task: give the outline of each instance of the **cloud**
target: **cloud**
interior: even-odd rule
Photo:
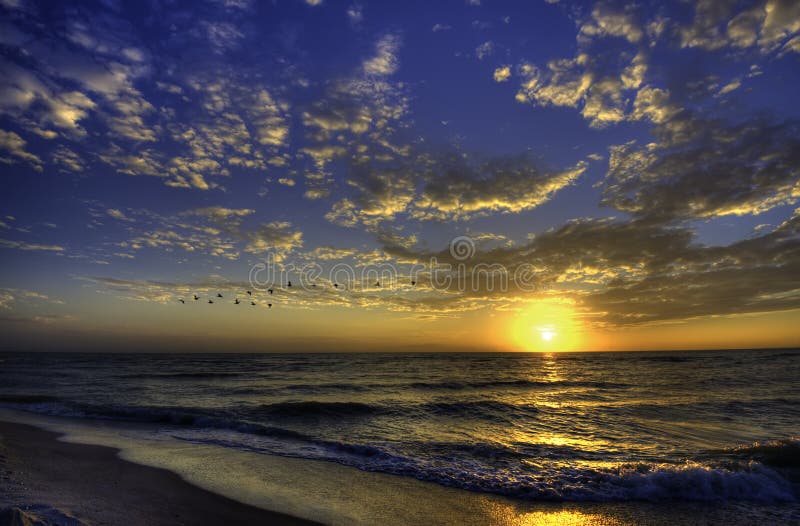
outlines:
[[[376,55],[364,62],[363,67],[364,72],[368,75],[383,76],[387,76],[395,73],[399,66],[399,62],[397,56],[401,42],[400,37],[395,34],[387,34],[380,38],[376,45]]]
[[[50,88],[37,76],[4,59],[0,59],[0,111],[19,122],[26,123],[32,129],[40,130],[43,126],[47,127],[52,126],[79,135],[84,135],[85,131],[78,123],[88,115],[88,110],[95,108],[95,103],[80,92],[63,90],[57,93]],[[45,129],[44,133],[52,132]]]
[[[245,36],[243,32],[233,24],[228,22],[203,22],[202,25],[210,42],[216,49],[216,53],[222,53],[228,50],[237,48]]]
[[[632,43],[638,43],[643,37],[642,24],[637,18],[633,10],[633,4],[620,9],[613,6],[606,2],[601,1],[596,4],[591,13],[591,20],[580,27],[580,35],[588,37],[607,36],[623,38]]]
[[[478,46],[475,51],[475,54],[478,59],[481,60],[490,56],[494,53],[495,49],[495,44],[491,41],[486,41]]]
[[[19,161],[24,161],[37,171],[42,171],[42,160],[37,156],[25,150],[26,142],[17,133],[0,130],[0,151],[6,151],[11,157],[4,156],[0,157],[0,163],[9,164],[13,164]]]
[[[397,65],[396,58],[391,49],[399,46],[399,38],[394,35],[388,35],[381,38],[377,44],[378,56],[365,61],[362,67],[353,74],[330,82],[322,96],[304,109],[302,116],[309,144],[299,150],[314,164],[311,168],[305,170],[306,186],[305,197],[311,199],[325,198],[330,194],[333,178],[328,170],[328,165],[337,159],[347,159],[358,162],[373,159],[386,160],[406,156],[409,147],[395,143],[396,132],[406,126],[405,119],[408,112],[408,97],[402,84],[391,81],[379,72],[387,72]]]
[[[204,218],[227,233],[241,237],[240,228],[243,218],[252,215],[255,211],[252,209],[240,209],[228,208],[220,206],[207,207],[189,210],[183,213],[184,216],[196,216]]]
[[[452,156],[435,166],[427,177],[419,198],[414,201],[412,215],[420,218],[465,219],[494,212],[515,213],[532,209],[550,200],[557,192],[574,183],[588,166],[582,162],[562,172],[550,172],[541,170],[525,157],[499,158],[480,163],[470,163],[457,156]]]
[[[179,250],[197,256],[204,255],[231,260],[238,260],[242,251],[250,253],[261,253],[272,252],[278,260],[303,245],[303,233],[287,222],[275,221],[254,225],[251,217],[257,212],[253,209],[210,206],[188,210],[174,216],[163,216],[146,210],[130,211],[134,216],[126,215],[136,227],[130,229],[131,235],[125,240],[114,244],[114,250],[137,251],[151,249],[172,252]]]
[[[303,236],[302,232],[293,229],[292,224],[288,222],[277,221],[269,223],[263,224],[253,231],[246,234],[248,241],[245,251],[252,253],[261,254],[272,253],[277,261],[281,261],[290,252],[303,246]]]
[[[353,4],[347,8],[346,13],[350,22],[355,25],[359,24],[364,21],[363,6],[359,4]]]
[[[350,248],[338,248],[330,246],[320,246],[300,255],[302,258],[314,261],[325,261],[346,259],[358,254],[357,250]]]
[[[0,248],[5,248],[16,249],[26,251],[39,251],[62,252],[66,249],[58,245],[47,245],[14,240],[0,239]]]
[[[78,173],[84,171],[86,167],[85,161],[74,151],[63,145],[59,145],[51,155],[51,158],[54,163],[59,166],[61,171],[69,173]]]
[[[447,250],[436,252],[415,251],[388,243],[382,249],[391,256],[426,262],[435,257],[439,263],[465,264],[466,279],[471,283],[476,273],[490,265],[500,265],[513,277],[521,267],[529,271],[538,293],[527,292],[512,284],[506,288],[469,287],[460,294],[437,296],[437,301],[456,309],[473,303],[484,306],[524,304],[534,298],[558,297],[574,304],[585,324],[591,327],[614,327],[661,323],[690,318],[800,309],[800,209],[793,217],[768,234],[722,246],[706,246],[695,243],[693,233],[685,228],[670,227],[645,221],[618,221],[611,219],[579,219],[536,236],[527,244],[478,249],[466,260],[454,260]]]
[[[592,127],[598,128],[636,118],[630,107],[631,95],[644,84],[648,68],[646,52],[639,51],[635,55],[625,54],[621,56],[607,51],[592,51],[580,50],[574,58],[551,60],[544,71],[529,63],[522,63],[517,69],[522,82],[515,99],[519,102],[543,106],[571,107],[579,110]]]
[[[694,17],[690,24],[679,27],[680,42],[683,47],[694,47],[712,51],[728,48],[740,49],[755,48],[762,53],[771,53],[785,45],[788,39],[800,31],[800,6],[791,0],[762,0],[748,4],[739,12],[735,11],[736,4],[732,2],[722,2],[711,0],[701,0],[696,3]]]
[[[595,312],[605,312],[604,322],[615,326],[659,322],[697,317],[744,314],[795,309],[800,307],[800,276],[797,256],[800,245],[797,214],[773,232],[757,238],[737,242],[724,247],[676,246],[673,255],[656,252],[665,261],[635,279],[612,281],[607,287],[594,292],[582,301]]]
[[[43,304],[48,304],[63,305],[64,301],[36,291],[14,288],[0,288],[0,309],[13,309],[17,306],[14,304],[35,304],[39,306]]]
[[[112,209],[110,208],[105,211],[109,216],[115,219],[122,221],[133,221],[128,217],[121,211],[117,209]]]
[[[465,220],[495,212],[516,213],[534,208],[548,201],[560,190],[574,183],[588,166],[583,162],[561,172],[552,172],[539,169],[526,157],[495,158],[484,161],[463,157],[460,153],[436,156],[422,155],[393,166],[385,166],[378,163],[359,163],[352,165],[347,183],[356,190],[356,194],[334,203],[326,217],[329,221],[346,226],[364,225],[373,228],[385,221],[393,221],[400,215],[417,220]]]
[[[84,172],[93,156],[124,174],[159,176],[169,187],[208,190],[222,187],[216,178],[231,176],[231,167],[266,170],[268,161],[279,157],[289,141],[289,108],[272,86],[267,85],[248,67],[233,68],[215,56],[239,46],[245,37],[241,15],[251,7],[248,2],[230,1],[208,8],[218,14],[182,33],[181,40],[192,56],[205,53],[205,60],[200,65],[189,57],[186,61],[157,70],[153,67],[154,59],[131,22],[101,8],[96,14],[79,7],[56,15],[63,30],[43,32],[44,22],[32,13],[18,20],[16,37],[10,38],[8,51],[0,61],[0,115],[6,115],[27,132],[56,142],[49,156],[38,156],[51,162],[64,172]],[[92,141],[90,158],[84,159],[78,154],[82,149],[66,141]],[[168,41],[161,58],[167,61],[175,42]],[[151,100],[149,87],[159,88],[158,97]],[[86,127],[103,132],[88,137]],[[162,13],[168,20],[173,14]]]
[[[662,136],[662,142],[640,146],[630,143],[612,148],[604,194],[603,203],[639,216],[662,220],[717,217],[729,215],[758,215],[776,207],[796,203],[800,197],[800,123],[793,121],[772,122],[762,119],[753,119],[739,123],[734,123],[688,115],[684,115],[662,122],[656,129],[656,134]]]
[[[718,97],[723,96],[738,89],[741,85],[741,80],[735,79],[721,88],[718,92],[716,96]]]
[[[511,70],[509,66],[503,66],[496,68],[494,72],[493,77],[496,82],[504,82],[508,80],[511,76]]]

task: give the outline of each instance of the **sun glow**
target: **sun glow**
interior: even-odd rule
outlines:
[[[554,352],[580,350],[582,327],[571,303],[563,300],[549,299],[532,302],[513,317],[510,326],[510,344],[517,350],[540,352]]]

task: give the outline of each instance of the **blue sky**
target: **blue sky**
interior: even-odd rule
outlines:
[[[800,334],[780,324],[798,314],[799,143],[796,88],[800,75],[800,6],[790,1],[609,2],[529,1],[356,2],[346,1],[64,2],[56,5],[25,0],[2,0],[0,10],[0,315],[11,347],[104,344],[121,335],[180,340],[201,320],[216,340],[238,347],[267,338],[253,323],[267,309],[287,327],[308,329],[313,345],[282,333],[285,348],[383,345],[424,325],[411,344],[460,346],[462,341],[500,349],[505,319],[527,318],[543,304],[566,309],[557,322],[531,320],[532,326],[564,325],[588,348],[734,345],[740,333],[724,336],[718,319],[749,330],[746,345],[799,344]],[[248,315],[231,317],[228,298],[245,294],[251,269],[271,255],[284,265],[395,265],[398,281],[375,290],[354,283],[345,295],[322,277],[315,290],[283,290],[271,300],[263,290]],[[475,246],[467,270],[480,263],[536,269],[537,289],[442,291],[431,288],[430,259],[448,260],[451,239],[468,235]],[[708,322],[720,336],[673,341],[671,326],[702,327]],[[177,302],[196,293],[205,299],[225,290],[225,305],[213,311]],[[423,267],[414,289],[407,288],[414,263]],[[369,339],[353,335],[364,324],[374,328]]]

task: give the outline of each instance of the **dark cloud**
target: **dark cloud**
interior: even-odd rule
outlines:
[[[395,257],[426,262],[434,258],[440,263],[453,265],[464,264],[470,282],[474,273],[490,265],[500,265],[513,277],[523,265],[532,273],[526,285],[535,285],[526,289],[511,281],[507,290],[493,289],[483,286],[449,297],[451,301],[480,300],[491,306],[502,300],[515,301],[521,298],[542,297],[552,292],[575,301],[591,324],[618,326],[663,322],[697,317],[766,312],[800,308],[800,214],[796,214],[769,234],[719,247],[696,244],[690,229],[660,225],[642,221],[586,220],[576,221],[538,236],[528,244],[476,252],[471,258],[463,261],[453,257],[447,250],[436,252],[421,252],[388,243],[383,249]]]
[[[764,118],[733,124],[720,119],[704,119],[688,115],[681,115],[656,127],[654,134],[662,140],[646,146],[624,145],[613,148],[602,203],[641,217],[662,221],[735,215],[759,214],[775,207],[795,203],[800,197],[800,123],[796,121],[774,122]]]

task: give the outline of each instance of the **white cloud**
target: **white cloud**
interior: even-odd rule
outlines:
[[[495,44],[491,41],[487,41],[476,47],[475,54],[478,59],[481,60],[490,56],[494,53],[495,49]]]
[[[380,38],[376,45],[376,55],[363,63],[364,72],[369,75],[384,76],[394,74],[399,66],[397,55],[401,42],[400,37],[395,34],[387,34]]]

